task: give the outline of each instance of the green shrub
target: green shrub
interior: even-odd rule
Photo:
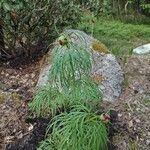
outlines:
[[[102,1],[100,0],[79,0],[79,2],[83,9],[88,10],[89,10],[95,14],[95,15],[99,15],[100,11],[102,7]]]
[[[57,84],[58,82],[61,83],[61,86],[68,86],[74,83],[71,82],[73,82],[77,79],[79,79],[83,76],[89,76],[91,69],[92,65],[92,61],[91,54],[84,48],[83,47],[73,43],[67,39],[68,42],[64,45],[60,45],[60,44],[54,47],[52,54],[52,66],[50,72],[49,78],[55,82]]]
[[[108,136],[107,130],[104,123],[101,121],[100,116],[90,112],[90,110],[80,105],[81,106],[74,107],[72,111],[69,113],[63,113],[59,115],[54,117],[48,128],[47,132],[50,133],[47,137],[47,139],[41,143],[41,146],[37,149],[40,150],[90,150],[106,150],[107,148]]]
[[[49,75],[49,83],[39,91],[36,94],[34,100],[30,104],[30,109],[34,112],[39,116],[46,116],[44,115],[52,116],[52,120],[49,125],[47,131],[47,139],[44,140],[38,150],[70,150],[68,149],[77,150],[106,150],[107,148],[108,135],[107,134],[107,129],[104,123],[105,119],[105,116],[100,116],[94,113],[96,107],[102,99],[102,94],[97,84],[92,80],[90,76],[90,72],[92,67],[92,58],[90,52],[85,48],[81,45],[79,46],[73,43],[71,37],[68,35],[61,35],[58,39],[55,47],[52,52],[52,64]]]
[[[58,34],[58,32],[62,32],[65,26],[66,27],[71,26],[75,26],[76,24],[80,19],[80,10],[79,6],[76,2],[68,0],[32,0],[1,0],[0,3],[0,17],[3,21],[3,29],[4,33],[5,49],[1,55],[3,55],[3,57],[12,58],[22,54],[23,53],[28,57],[32,55],[32,53],[38,53],[36,52],[42,49],[42,50],[47,48],[47,43],[51,42]]]
[[[40,88],[36,93],[33,100],[29,105],[31,110],[38,116],[54,116],[58,113],[60,113],[67,110],[68,109],[73,105],[82,104],[88,107],[89,108],[93,108],[93,109],[101,102],[102,98],[102,93],[98,87],[96,83],[94,83],[91,79],[85,78],[86,79],[76,80],[74,84],[75,85],[68,86],[70,87],[60,89],[56,86],[52,87],[54,86],[52,84],[48,84],[45,86]]]
[[[53,88],[52,86],[48,84],[48,85],[45,86],[40,88],[36,93],[33,100],[29,105],[30,109],[31,110],[38,116],[52,116],[56,115],[56,114],[59,110],[60,108],[60,110],[68,106],[68,99],[67,95],[61,93],[57,88]]]
[[[92,58],[90,53],[86,49],[81,46],[75,45],[71,40],[70,42],[69,36],[67,40],[65,36],[61,36],[58,40],[61,44],[56,45],[52,52],[52,66],[50,70],[49,77],[49,84],[48,84],[42,88],[39,89],[35,95],[34,99],[30,104],[30,109],[37,114],[37,116],[53,115],[54,117],[59,110],[63,109],[63,110],[68,108],[73,105],[78,104],[83,104],[87,106],[88,107],[93,107],[100,103],[102,99],[102,93],[99,88],[97,84],[91,79],[90,74],[92,66]]]
[[[89,108],[96,108],[93,106],[95,106],[100,103],[101,103],[102,99],[102,93],[98,86],[92,79],[88,77],[83,77],[85,78],[78,79],[74,84],[69,87],[70,90],[69,97],[72,102],[70,103],[73,105],[79,103],[80,105],[80,103],[85,105]]]

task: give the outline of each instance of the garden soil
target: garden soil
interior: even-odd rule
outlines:
[[[32,100],[35,88],[38,78],[40,70],[42,59],[31,63],[22,65],[14,62],[14,64],[9,65],[9,63],[0,66],[0,150],[36,150],[41,140],[43,140],[45,135],[45,131],[48,123],[51,119],[43,118],[36,118],[29,112],[28,107],[28,102]],[[109,135],[111,143],[110,149],[117,150],[139,150],[149,150],[150,148],[150,85],[150,61],[149,56],[132,56],[125,59],[118,59],[123,69],[125,78],[122,92],[121,97],[116,101],[112,103],[108,102],[103,102],[102,106],[105,111],[111,110],[112,113],[111,118],[112,123],[109,128]]]

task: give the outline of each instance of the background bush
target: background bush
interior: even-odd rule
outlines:
[[[3,26],[1,22],[0,30],[2,30],[1,27],[3,28],[3,36],[1,33],[1,37],[3,37],[5,45],[5,47],[1,47],[0,52],[0,56],[3,57],[12,58],[17,56],[23,53],[27,56],[31,56],[34,52],[47,47],[47,42],[51,42],[58,34],[58,32],[62,32],[65,26],[66,27],[71,26],[71,27],[76,25],[77,21],[81,20],[80,19],[80,14],[81,16],[79,5],[74,2],[75,1],[65,0],[1,0],[0,5],[0,15],[1,21],[3,24]]]
[[[13,58],[22,54],[28,57],[34,56],[32,55],[41,51],[46,50],[48,43],[52,42],[61,31],[66,27],[74,28],[79,21],[83,11],[90,10],[93,14],[98,16],[103,15],[110,15],[116,18],[128,21],[135,21],[147,20],[144,22],[148,22],[148,18],[145,17],[150,15],[150,4],[149,0],[89,0],[29,0],[1,0],[0,3],[0,58]]]

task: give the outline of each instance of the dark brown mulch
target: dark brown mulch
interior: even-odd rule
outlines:
[[[46,118],[36,118],[32,119],[28,119],[27,118],[26,123],[30,123],[33,124],[33,131],[29,134],[20,139],[15,141],[16,142],[11,143],[6,146],[6,150],[28,150],[26,149],[32,150],[36,150],[41,141],[43,140],[45,136],[46,128],[48,124],[50,121],[50,119]],[[112,142],[112,137],[119,132],[127,132],[126,124],[122,126],[121,122],[118,121],[118,113],[115,111],[111,111],[111,122],[109,126],[109,138],[108,149],[110,150],[114,150],[118,147],[116,146],[114,146]]]
[[[114,109],[116,113],[116,116],[112,116],[112,126],[110,126],[110,140],[112,143],[109,148],[115,150],[127,150],[131,149],[138,150],[149,150],[150,148],[150,109],[150,77],[149,79],[150,71],[150,57],[132,57],[128,59],[126,64],[123,64],[125,74],[124,89],[121,96],[119,100],[112,104],[105,103],[103,104],[107,111],[110,107],[110,109]],[[14,68],[10,65],[6,65],[0,68],[0,109],[0,129],[0,145],[5,145],[7,149],[11,149],[17,150],[17,147],[21,149],[28,149],[33,148],[31,150],[35,148],[43,138],[45,131],[45,127],[47,126],[48,120],[44,119],[34,119],[36,120],[26,122],[26,118],[28,117],[28,112],[27,108],[25,101],[32,99],[40,68],[40,62],[36,62],[24,67]],[[0,149],[5,150],[1,146]]]
[[[39,144],[39,142],[40,142],[44,139],[46,130],[46,128],[50,120],[51,119],[43,118],[36,118],[29,120],[29,119],[25,121],[28,123],[32,123],[34,127],[34,130],[29,134],[25,136],[21,139],[18,140],[13,143],[11,143],[6,146],[6,150],[36,150]]]
[[[28,101],[32,99],[38,77],[40,70],[40,64],[42,60],[39,61],[27,62],[27,60],[22,60],[27,63],[25,64],[24,64],[20,62],[22,64],[18,64],[14,62],[8,62],[0,66],[0,118],[0,149],[5,149],[5,146],[10,142],[12,142],[23,137],[27,134],[28,136],[29,132],[30,124],[25,123],[25,119],[26,119],[28,114],[27,105],[26,105]]]

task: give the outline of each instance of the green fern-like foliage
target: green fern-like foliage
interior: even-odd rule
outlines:
[[[62,45],[58,45],[53,49],[52,56],[52,66],[51,68],[49,77],[51,81],[52,81],[56,84],[61,84],[61,86],[65,86],[69,87],[72,84],[78,79],[79,79],[83,76],[89,76],[91,69],[92,65],[92,61],[90,53],[87,50],[80,46],[71,42],[66,43],[68,44]]]
[[[33,100],[29,105],[31,110],[38,116],[46,116],[50,115],[54,116],[59,112],[66,110],[73,105],[82,104],[83,104],[89,108],[90,108],[97,105],[102,99],[102,94],[98,87],[96,83],[94,83],[91,79],[85,78],[81,80],[79,80],[79,79],[75,81],[75,83],[68,88],[66,88],[59,90],[59,88],[55,87],[54,87],[50,84],[40,88],[35,95],[34,99]]]
[[[56,115],[57,111],[59,111],[59,108],[64,108],[64,106],[67,106],[67,97],[63,92],[63,94],[56,88],[55,88],[48,84],[48,85],[42,87],[37,91],[33,100],[29,105],[30,109],[31,110],[38,116],[47,116],[52,115],[52,116]]]
[[[99,103],[102,99],[102,94],[97,84],[91,79],[90,74],[92,66],[92,58],[90,52],[89,52],[83,47],[75,44],[69,39],[68,35],[64,36],[63,34],[58,40],[59,43],[56,45],[52,52],[52,66],[50,70],[49,77],[49,84],[39,89],[36,93],[34,99],[30,104],[30,109],[38,115],[36,116],[44,116],[49,114],[54,115],[62,108],[63,108],[63,110],[73,105],[79,104],[83,104],[89,107],[93,107],[91,106]]]
[[[91,79],[90,74],[92,66],[92,61],[91,54],[83,47],[73,43],[68,37],[63,35],[58,40],[58,45],[53,49],[52,56],[52,65],[51,69],[49,73],[49,83],[45,86],[39,89],[36,94],[33,101],[30,104],[30,109],[34,112],[39,116],[53,116],[52,120],[49,125],[47,131],[47,138],[41,144],[38,150],[101,150],[107,150],[107,129],[100,116],[94,113],[94,109],[97,104],[102,100],[102,94],[97,84]]]
[[[70,89],[69,96],[71,101],[70,104],[83,104],[87,106],[89,108],[93,106],[94,106],[102,101],[102,93],[98,86],[94,81],[93,83],[93,80],[88,77],[84,77],[82,78],[80,79],[82,80],[76,80],[76,81],[71,87],[70,85]]]
[[[103,122],[101,121],[100,116],[96,115],[90,111],[90,110],[83,106],[80,105],[76,107],[69,113],[63,113],[59,115],[54,117],[48,128],[47,132],[50,132],[50,128],[53,131],[50,133],[45,141],[41,143],[41,145],[38,150],[89,150],[107,150],[107,140],[108,140],[106,127],[105,126]]]
[[[53,117],[59,111],[63,108],[63,110],[73,105],[79,104],[83,104],[87,106],[87,107],[91,107],[97,105],[102,99],[102,94],[97,84],[91,79],[90,74],[92,66],[92,58],[90,52],[89,52],[83,47],[76,44],[75,44],[71,41],[70,40],[68,35],[63,35],[58,39],[58,43],[55,47],[52,52],[52,66],[49,73],[49,84],[39,89],[35,95],[34,99],[33,100],[30,104],[30,109],[38,115],[36,116],[41,116],[50,115],[50,113]]]

